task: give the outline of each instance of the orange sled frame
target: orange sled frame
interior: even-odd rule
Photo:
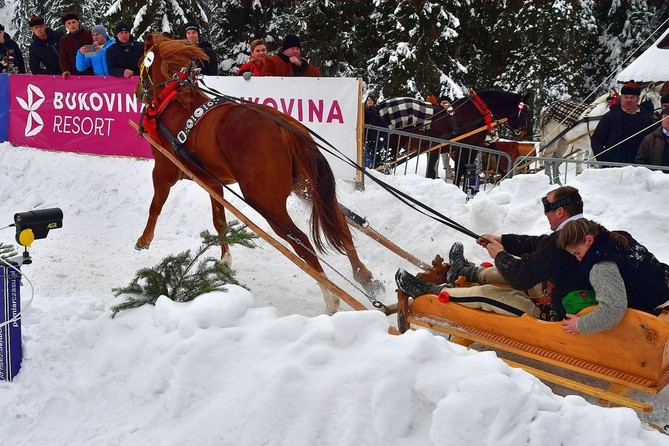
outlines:
[[[629,308],[620,323],[606,332],[584,335],[572,335],[562,330],[560,323],[543,321],[526,314],[520,317],[502,315],[469,308],[452,302],[444,303],[439,301],[436,295],[428,294],[413,299],[399,290],[397,314],[399,331],[404,332],[416,325],[451,335],[450,341],[465,346],[477,343],[537,361],[541,363],[606,381],[603,387],[592,386],[573,379],[524,364],[504,359],[510,366],[522,368],[540,379],[581,393],[599,398],[600,402],[617,406],[625,406],[639,411],[652,412],[652,405],[628,397],[629,392],[634,389],[655,395],[669,382],[669,317],[666,313],[656,316]],[[592,311],[592,307],[583,310],[580,315]]]

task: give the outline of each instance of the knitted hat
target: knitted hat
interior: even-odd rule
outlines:
[[[29,27],[37,26],[40,25],[44,25],[45,23],[44,19],[42,17],[35,15],[33,15],[29,20],[28,25],[29,23]]]
[[[125,22],[121,21],[116,24],[116,25],[114,29],[114,33],[115,37],[119,32],[126,31],[130,32],[131,30],[130,26]]]
[[[295,35],[286,35],[284,39],[283,44],[282,50],[284,51],[290,48],[296,47],[301,48],[301,43],[299,37]]]
[[[633,81],[631,81],[624,85],[621,90],[621,94],[626,95],[633,95],[640,96],[641,92],[641,88],[638,84]]]
[[[195,22],[187,22],[185,25],[184,32],[185,32],[189,30],[195,30],[198,34],[199,36],[201,33],[200,26]]]
[[[662,95],[660,103],[669,103],[669,94],[664,94],[666,95]]]
[[[62,20],[63,24],[69,20],[75,20],[79,21],[80,20],[78,14],[77,14],[73,12],[64,12],[62,16]]]
[[[91,28],[91,33],[93,34],[97,34],[101,35],[105,37],[105,39],[109,39],[109,36],[106,29],[103,25],[96,25]]]

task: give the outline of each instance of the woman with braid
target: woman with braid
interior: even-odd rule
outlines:
[[[568,314],[562,324],[564,330],[570,333],[593,333],[606,330],[616,325],[622,318],[628,307],[655,314],[659,314],[663,308],[669,304],[669,266],[661,262],[651,253],[628,233],[623,231],[609,231],[598,223],[585,219],[567,222],[558,235],[557,242],[558,246],[576,257],[580,264],[583,274],[587,276],[594,290],[597,306],[593,311],[583,316]]]

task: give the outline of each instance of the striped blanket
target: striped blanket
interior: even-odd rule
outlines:
[[[388,124],[389,128],[394,129],[402,129],[408,127],[425,125],[430,123],[433,115],[433,107],[431,103],[407,97],[399,97],[385,100],[378,103],[378,110],[380,115]]]
[[[550,119],[561,123],[570,128],[591,106],[587,104],[583,104],[572,100],[560,100],[550,104],[547,108],[542,111],[540,118],[542,128]]]

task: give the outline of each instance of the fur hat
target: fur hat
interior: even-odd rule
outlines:
[[[290,35],[290,34],[285,36],[283,43],[282,50],[284,51],[290,48],[296,47],[301,48],[301,43],[299,37],[295,35]]]
[[[126,31],[130,32],[131,30],[130,26],[125,22],[121,21],[116,24],[116,25],[114,29],[114,36],[116,36],[119,32]]]
[[[633,81],[630,81],[623,86],[621,90],[621,94],[626,95],[633,95],[640,96],[641,92],[641,88],[638,84]]]
[[[669,94],[664,94],[666,95],[662,95],[660,103],[661,102],[662,104],[666,103],[669,103]]]
[[[189,30],[195,30],[198,34],[199,36],[201,33],[200,26],[195,22],[188,22],[185,24],[184,31],[185,32]]]
[[[77,14],[73,12],[66,12],[62,14],[62,20],[63,24],[69,20],[75,20],[80,21],[78,14]]]
[[[91,33],[93,34],[97,34],[101,35],[105,37],[105,39],[109,39],[109,36],[105,27],[104,26],[99,24],[100,25],[96,25],[91,28]]]
[[[42,17],[35,15],[34,15],[29,19],[28,23],[30,28],[31,27],[40,25],[44,25],[45,23],[44,19]]]

